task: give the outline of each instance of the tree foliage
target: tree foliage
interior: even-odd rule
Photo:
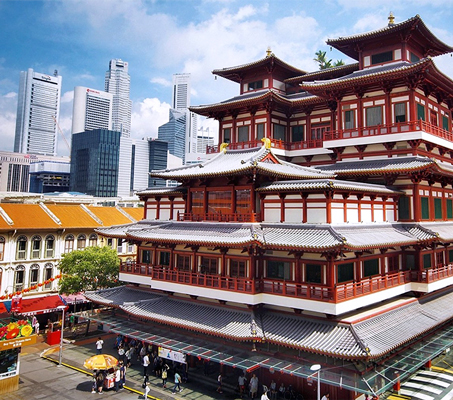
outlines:
[[[340,66],[345,64],[343,60],[338,60],[333,63],[332,64],[332,59],[327,60],[326,53],[327,52],[323,51],[320,50],[315,53],[316,57],[312,60],[316,61],[319,65],[319,69],[321,70],[334,67]]]
[[[90,291],[105,288],[114,287],[119,285],[118,277],[119,275],[119,260],[116,251],[108,247],[87,247],[86,249],[73,251],[64,255],[59,265],[62,277],[60,279],[60,293],[70,294],[79,292]]]

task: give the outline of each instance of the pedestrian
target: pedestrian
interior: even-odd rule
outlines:
[[[115,391],[118,392],[120,387],[121,379],[121,372],[119,368],[116,368],[115,373]]]
[[[180,393],[182,390],[180,386],[181,378],[181,377],[178,372],[175,372],[174,378],[174,382],[175,384],[173,389],[172,394],[175,394],[177,388],[178,388]]]
[[[37,335],[39,335],[40,325],[38,320],[37,319],[34,325],[35,333]]]
[[[147,380],[148,376],[148,367],[150,363],[149,356],[149,354],[147,353],[145,353],[142,364],[143,366],[143,371],[144,379]]]
[[[276,400],[277,398],[277,386],[275,381],[273,380],[272,379],[270,386],[270,396],[271,400]]]
[[[131,352],[133,348],[134,347],[130,347],[126,350],[125,355],[125,362],[127,367],[130,367],[131,363],[132,354]]]
[[[102,370],[100,370],[97,375],[96,378],[96,384],[98,391],[99,394],[102,394],[104,383],[105,376]]]
[[[217,380],[218,384],[217,391],[219,393],[223,393],[222,388],[222,380],[223,378],[221,372],[218,376]]]
[[[268,390],[267,386],[263,385],[263,394],[262,392],[261,400],[270,400],[268,396]]]
[[[97,372],[98,374],[97,370],[94,370],[93,372],[92,379],[93,377],[92,389],[91,393],[96,393],[97,389]]]
[[[284,397],[286,390],[284,383],[282,382],[278,390],[279,392],[279,397]]]
[[[258,379],[255,374],[253,374],[251,379],[250,380],[249,386],[250,392],[250,396],[252,400],[257,396],[258,388],[258,383],[259,385]]]
[[[238,377],[238,382],[240,393],[241,398],[242,398],[245,390],[246,383],[247,379],[246,378],[243,374]]]
[[[144,397],[146,400],[148,397],[149,391],[150,393],[150,382],[148,382],[145,384],[145,388]]]
[[[96,343],[96,354],[101,354],[102,352],[104,341],[100,338],[102,337],[99,337]]]
[[[167,364],[165,363],[163,363],[161,376],[162,380],[162,387],[165,388],[166,388],[167,379],[168,375],[168,368],[169,368]]]
[[[326,395],[325,393],[321,399],[322,400],[329,400],[330,395],[328,394],[330,393],[326,393]]]
[[[120,369],[120,389],[123,389],[125,385],[126,379],[126,373],[127,367],[123,364],[125,363],[121,362],[119,363]]]
[[[120,344],[118,347],[118,358],[119,360],[124,362],[125,352],[125,350],[123,344]]]

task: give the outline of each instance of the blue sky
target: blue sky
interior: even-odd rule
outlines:
[[[322,49],[332,59],[342,59],[348,63],[353,61],[335,51],[330,51],[325,40],[385,27],[390,10],[395,16],[395,22],[400,22],[419,14],[429,29],[447,44],[453,45],[453,0],[222,0],[32,0],[0,0],[0,150],[12,151],[13,147],[19,77],[20,71],[32,68],[38,72],[51,74],[56,68],[63,79],[60,127],[70,141],[73,91],[75,86],[85,86],[100,90],[104,89],[104,78],[110,58],[120,58],[129,62],[129,72],[131,76],[131,98],[133,102],[132,136],[137,138],[157,136],[157,127],[168,120],[172,74],[186,72],[192,75],[191,105],[207,104],[220,101],[238,94],[240,88],[236,84],[220,79],[215,80],[211,70],[247,63],[264,57],[269,46],[277,57],[303,70],[317,70],[317,65],[313,60],[315,51]],[[435,58],[436,64],[444,73],[453,78],[453,58],[447,55]],[[63,140],[59,138],[58,155],[69,155]]]

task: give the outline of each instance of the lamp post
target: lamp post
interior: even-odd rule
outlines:
[[[317,375],[317,400],[320,400],[320,375],[321,365],[319,364],[315,364],[310,367],[310,370],[316,373]]]
[[[62,311],[61,333],[60,337],[59,354],[59,362],[58,366],[61,367],[62,362],[62,358],[63,340],[64,325],[65,315],[65,311],[66,307],[65,305],[61,305],[56,308]]]

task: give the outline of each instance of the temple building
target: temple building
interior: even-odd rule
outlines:
[[[145,190],[138,194],[145,203],[143,220],[135,223],[95,229],[100,235],[136,243],[138,249],[136,262],[121,264],[120,277],[125,286],[85,294],[91,301],[115,309],[91,316],[109,330],[179,353],[189,369],[208,360],[236,383],[239,373],[257,374],[261,383],[268,385],[273,380],[290,385],[306,399],[316,398],[316,377],[320,378],[322,390],[335,399],[354,399],[366,394],[380,394],[399,388],[400,383],[453,345],[453,164],[452,112],[453,108],[453,81],[437,68],[432,57],[453,52],[453,48],[437,39],[418,16],[397,24],[391,15],[387,26],[375,31],[326,41],[357,63],[311,72],[295,68],[268,51],[263,59],[243,65],[214,70],[214,74],[240,84],[238,97],[189,108],[194,113],[219,120],[219,146],[209,147],[210,159],[199,164],[151,172],[152,177],[180,182],[179,187]]]

